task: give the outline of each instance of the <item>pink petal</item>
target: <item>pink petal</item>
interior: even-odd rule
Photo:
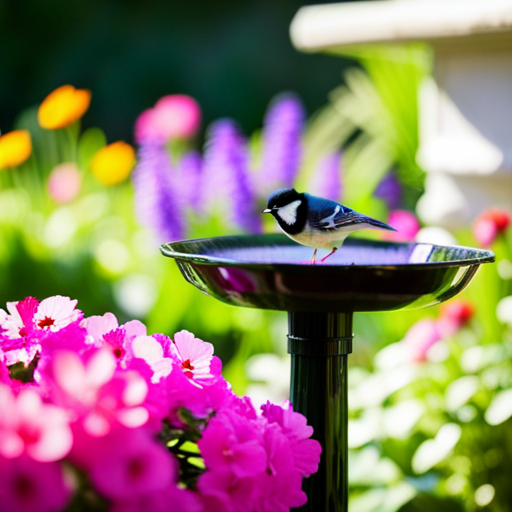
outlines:
[[[87,318],[83,320],[82,325],[87,329],[87,334],[93,336],[97,340],[101,339],[102,335],[107,333],[118,328],[118,323],[117,318],[111,313],[106,313],[102,316],[92,316]]]
[[[72,397],[81,397],[85,389],[86,379],[86,372],[82,361],[76,353],[62,350],[56,353],[53,360],[53,375],[55,380],[59,387]]]

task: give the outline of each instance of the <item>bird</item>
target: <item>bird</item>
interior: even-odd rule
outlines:
[[[262,213],[268,213],[273,216],[284,233],[292,239],[302,245],[314,248],[314,252],[311,260],[312,265],[316,263],[316,255],[319,248],[326,249],[332,249],[330,253],[320,260],[320,264],[337,251],[347,236],[356,231],[363,229],[378,229],[396,231],[392,226],[357,212],[335,201],[315,196],[308,193],[299,193],[293,188],[281,188],[274,191],[269,195],[267,207]]]

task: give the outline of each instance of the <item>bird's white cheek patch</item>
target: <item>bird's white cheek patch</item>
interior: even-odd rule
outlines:
[[[296,221],[297,215],[297,210],[301,203],[301,200],[296,200],[285,206],[280,208],[277,212],[279,216],[285,223],[289,225],[293,225]]]

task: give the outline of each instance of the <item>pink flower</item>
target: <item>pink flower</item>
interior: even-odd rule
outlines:
[[[208,503],[208,509],[203,509],[197,496],[191,491],[179,488],[173,484],[167,488],[138,496],[131,499],[123,499],[114,502],[112,506],[109,508],[109,512],[168,512],[172,509],[172,512],[215,512],[211,507],[211,503]],[[228,512],[225,510],[219,510],[219,512]]]
[[[75,163],[62,163],[54,168],[51,172],[48,179],[47,186],[49,196],[58,204],[62,204],[67,203],[76,198],[80,191],[82,180],[82,176]]]
[[[447,302],[442,305],[438,322],[439,327],[444,336],[452,335],[462,328],[463,326],[467,324],[474,314],[475,310],[473,306],[470,302],[458,299]]]
[[[289,441],[276,424],[271,424],[265,429],[264,442],[268,457],[267,470],[257,477],[257,488],[258,492],[254,500],[255,504],[253,512],[288,512],[291,507],[299,507],[307,503],[307,496],[302,490],[302,476],[289,462],[294,459]]]
[[[497,235],[505,232],[510,224],[511,220],[510,215],[506,210],[490,209],[481,214],[475,221],[473,227],[473,234],[476,240],[484,247],[490,247],[494,241]]]
[[[164,357],[164,353],[162,345],[154,338],[150,336],[138,336],[131,341],[131,346],[130,346],[133,357],[143,359],[150,366],[153,373],[150,381],[154,383],[157,382],[162,378],[167,376],[170,374],[174,364],[173,359]]]
[[[254,502],[253,498],[256,492],[256,486],[257,482],[255,478],[239,478],[229,471],[208,471],[199,477],[198,486],[200,492],[200,496],[204,504],[204,512],[252,512]]]
[[[91,336],[96,344],[101,347],[103,339],[103,335],[116,329],[119,327],[118,321],[114,314],[108,312],[101,316],[91,316],[82,320],[81,325],[86,329],[88,336]]]
[[[111,429],[113,424],[118,423],[133,428],[140,426],[146,423],[148,419],[148,412],[142,405],[147,394],[147,384],[143,377],[134,371],[128,371],[116,370],[116,359],[108,349],[101,349],[91,353],[85,362],[75,353],[63,350],[56,352],[49,370],[54,383],[52,391],[54,401],[73,411],[76,416],[81,419],[85,430],[92,436],[105,436]]]
[[[388,223],[398,231],[394,232],[390,231],[383,232],[382,239],[400,242],[406,242],[413,241],[420,228],[419,222],[414,214],[407,210],[394,210],[389,213]]]
[[[267,466],[267,456],[263,446],[261,434],[254,422],[240,416],[228,409],[223,409],[211,420],[203,433],[203,438],[197,441],[207,469],[217,471],[231,471],[237,478],[251,477],[265,470]]]
[[[0,456],[0,500],[2,512],[57,512],[65,509],[71,498],[71,487],[66,481],[60,464],[55,462],[44,463],[38,462],[25,455],[21,455],[20,457],[9,459]]]
[[[171,347],[171,355],[176,362],[180,366],[186,377],[190,379],[192,383],[200,387],[212,383],[218,374],[211,371],[215,370],[220,373],[217,362],[213,364],[213,354],[214,350],[212,344],[201,340],[197,338],[191,333],[185,330],[183,330],[175,334],[174,339],[174,343]]]
[[[164,380],[167,387],[167,395],[169,402],[168,422],[172,425],[178,427],[182,426],[178,412],[179,408],[186,408],[197,418],[205,418],[210,414],[218,410],[222,407],[230,407],[233,403],[235,397],[227,382],[220,376],[208,386],[200,387],[192,383],[192,380],[186,377],[181,368],[175,365],[170,375]]]
[[[25,452],[38,462],[47,462],[59,460],[69,453],[73,441],[67,415],[64,411],[53,405],[43,403],[38,393],[31,389],[22,389],[17,397],[8,386],[0,383],[0,431],[0,454],[7,458],[17,457]]]
[[[153,109],[149,109],[143,112],[136,121],[135,128],[135,138],[137,143],[150,142],[161,144],[174,139],[188,139],[194,136],[198,131],[201,121],[201,111],[198,103],[191,97],[184,95],[170,95],[162,98],[158,101]]]
[[[71,300],[70,298],[61,296],[54,296],[41,301],[34,316],[34,322],[37,328],[54,332],[59,330],[73,322],[80,320],[83,316],[82,311],[75,309],[78,300]]]
[[[293,411],[291,403],[287,401],[284,407],[277,406],[268,402],[262,406],[263,416],[271,423],[277,423],[282,429],[283,434],[288,438],[293,455],[294,464],[296,468],[302,476],[309,476],[317,471],[322,450],[320,443],[317,440],[309,439],[313,434],[313,428],[307,425],[307,419],[301,414]]]
[[[438,323],[431,319],[423,319],[414,324],[407,332],[403,341],[409,350],[411,360],[415,362],[422,362],[426,360],[426,354],[431,347],[442,338]]]
[[[201,110],[199,105],[196,100],[189,96],[185,95],[169,95],[162,98],[156,103],[155,108],[157,119],[161,124],[166,140],[177,139],[175,138],[187,139],[193,137],[197,132],[200,126],[201,120]]]
[[[103,496],[115,500],[128,500],[162,490],[167,488],[177,480],[178,474],[177,462],[164,446],[155,441],[142,429],[126,429],[118,428],[106,438],[98,441],[103,449],[95,449],[95,457],[88,462],[87,471],[94,486]]]
[[[40,333],[36,332],[33,318],[39,303],[34,297],[28,297],[23,300],[18,302],[8,302],[7,307],[9,315],[4,311],[0,309],[0,346],[5,355],[5,361],[8,366],[22,361],[26,367],[41,348],[39,343]]]
[[[102,316],[92,316],[82,320],[81,325],[86,329],[88,334],[95,346],[100,347],[105,346],[111,349],[114,355],[117,359],[120,367],[126,368],[127,363],[129,342],[138,336],[145,336],[147,331],[145,326],[140,321],[134,320],[130,321],[119,328],[117,318],[111,313],[106,313]]]

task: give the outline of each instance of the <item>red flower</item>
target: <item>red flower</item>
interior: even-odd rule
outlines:
[[[475,312],[475,308],[470,302],[461,300],[456,300],[445,303],[441,308],[439,322],[440,328],[444,335],[450,335],[456,332],[465,325],[466,325],[473,316]]]
[[[477,241],[484,247],[490,247],[494,241],[497,235],[506,231],[511,221],[510,215],[506,210],[490,209],[482,213],[475,221],[473,227],[473,234]]]

